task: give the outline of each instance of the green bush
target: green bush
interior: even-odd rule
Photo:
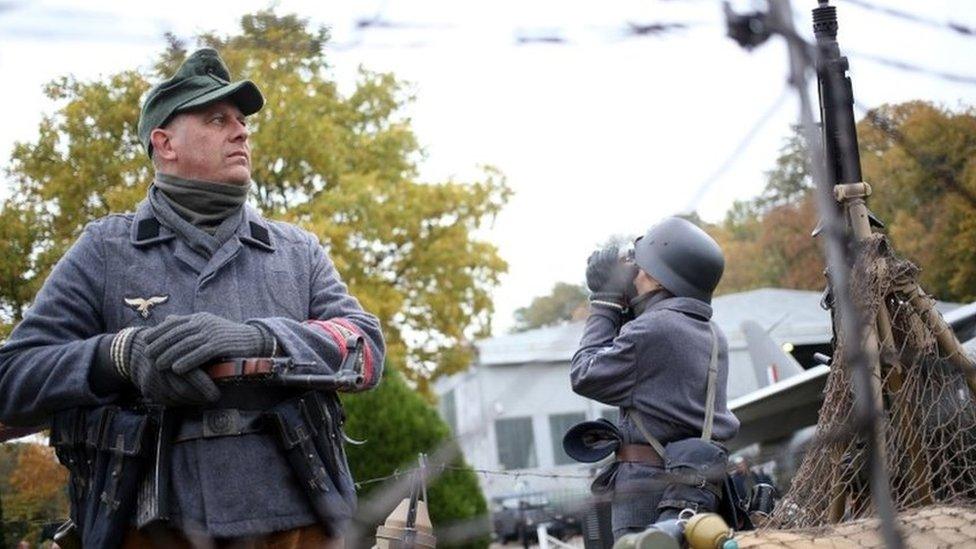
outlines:
[[[377,389],[368,393],[349,395],[342,399],[348,416],[346,431],[352,438],[368,440],[364,446],[346,445],[349,463],[357,482],[386,476],[415,467],[419,453],[431,453],[444,444],[452,444],[450,429],[433,408],[415,391],[408,387],[400,373],[394,368],[388,366],[383,380]],[[475,474],[464,462],[460,453],[451,466],[428,487],[429,509],[435,528],[449,527],[470,521],[487,520],[487,506]],[[359,493],[360,502],[367,500],[386,484],[379,482],[363,485]],[[485,535],[454,547],[485,548],[489,543]],[[367,525],[371,533],[375,532],[375,525]],[[446,546],[439,539],[438,546]]]

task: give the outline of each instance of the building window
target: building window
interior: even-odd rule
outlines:
[[[600,410],[600,417],[604,419],[608,420],[619,426],[620,414],[619,408],[608,408]]]
[[[499,463],[505,469],[520,469],[538,467],[532,427],[532,421],[530,417],[512,418],[499,419],[495,421],[495,427],[498,450]]]
[[[554,460],[554,465],[560,465],[577,463],[575,460],[566,454],[563,448],[562,441],[564,435],[571,427],[578,423],[585,421],[585,414],[581,412],[575,413],[558,414],[549,416],[549,421]]]
[[[455,396],[455,390],[452,390],[442,395],[439,406],[442,418],[443,418],[450,428],[455,437],[458,433],[456,399]]]

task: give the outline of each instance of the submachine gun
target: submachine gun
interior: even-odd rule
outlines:
[[[365,343],[362,338],[351,338],[348,344],[349,353],[334,374],[309,374],[300,372],[316,366],[310,363],[297,362],[290,358],[233,358],[207,366],[205,370],[214,381],[220,384],[257,382],[265,385],[310,390],[333,391],[348,391],[360,388],[364,382],[363,367],[365,357],[364,348]]]
[[[219,384],[260,383],[276,386],[310,390],[335,391],[348,391],[360,388],[364,380],[362,371],[364,356],[362,338],[356,338],[346,358],[334,374],[314,374],[300,373],[315,365],[309,363],[297,362],[290,358],[233,358],[209,365],[205,369],[210,377]],[[46,425],[27,427],[17,427],[0,424],[0,443],[37,433],[47,428]]]

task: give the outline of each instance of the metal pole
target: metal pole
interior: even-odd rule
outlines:
[[[419,462],[421,474],[421,480],[422,498],[424,502],[429,504],[428,500],[427,491],[427,481],[428,475],[426,453],[420,453],[419,458]]]
[[[547,529],[545,523],[537,525],[537,534],[539,549],[549,549],[549,539]]]
[[[883,538],[889,548],[900,549],[904,546],[895,525],[894,512],[886,466],[878,449],[878,416],[880,411],[875,408],[873,372],[872,364],[878,364],[877,338],[873,330],[866,329],[866,320],[851,301],[848,271],[851,263],[847,257],[845,223],[837,209],[822,147],[812,113],[813,109],[809,94],[807,72],[813,65],[812,60],[815,53],[796,33],[793,24],[793,12],[789,0],[770,0],[771,15],[787,41],[790,61],[790,82],[795,89],[800,103],[800,119],[811,160],[819,212],[823,222],[823,245],[836,306],[840,308],[838,316],[844,351],[843,363],[852,368],[852,379],[855,391],[855,410],[859,430],[867,443],[869,461],[871,465],[871,492],[881,523]]]

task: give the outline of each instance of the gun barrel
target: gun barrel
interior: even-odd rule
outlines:
[[[277,386],[294,387],[315,390],[331,390],[354,389],[363,383],[363,375],[351,373],[325,374],[281,374],[273,378],[273,384]]]
[[[362,386],[365,380],[362,373],[350,367],[353,360],[347,360],[337,373],[329,374],[297,374],[292,369],[299,366],[314,366],[314,364],[298,363],[289,358],[234,358],[210,365],[206,369],[209,376],[216,381],[224,383],[258,382],[270,385],[303,388],[315,390],[351,390]]]
[[[837,37],[838,25],[836,7],[827,5],[826,0],[821,0],[820,5],[813,10],[813,28],[817,43],[818,56],[817,69],[821,110],[821,119],[827,167],[834,180],[834,184],[855,183],[862,181],[862,177],[854,113],[854,100],[851,80],[848,74],[849,66],[847,58],[841,55]]]

